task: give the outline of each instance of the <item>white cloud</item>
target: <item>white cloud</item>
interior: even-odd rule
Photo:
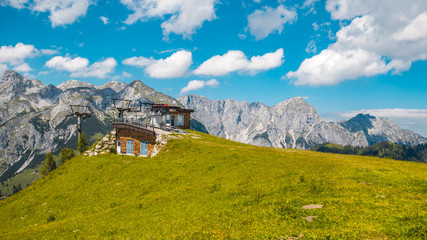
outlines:
[[[49,55],[58,54],[58,51],[57,50],[49,49],[42,49],[41,48],[40,53],[44,55]]]
[[[132,74],[131,74],[127,72],[122,72],[122,75],[120,75],[124,78],[128,78],[132,77]]]
[[[60,56],[56,56],[46,62],[45,66],[52,69],[67,71],[71,73],[70,76],[73,77],[91,77],[104,78],[108,77],[108,74],[114,71],[114,69],[117,64],[116,60],[110,57],[102,61],[96,62],[89,66],[89,60],[85,58],[77,57],[73,59],[67,56],[65,57]]]
[[[5,72],[8,68],[9,67],[5,64],[0,64],[0,75],[3,76],[4,70]]]
[[[261,10],[257,10],[248,16],[248,24],[249,32],[258,40],[266,38],[270,34],[276,31],[280,34],[283,30],[284,24],[288,23],[292,23],[296,20],[297,16],[296,11],[292,10],[288,10],[287,8],[280,4],[276,9],[269,7],[265,7]]]
[[[187,92],[196,90],[206,87],[204,86],[216,87],[220,84],[219,83],[216,79],[212,79],[207,81],[199,80],[195,80],[189,81],[186,87],[182,88],[180,93],[181,95]]]
[[[238,37],[242,40],[246,39],[247,36],[244,34],[240,34],[239,32]]]
[[[0,5],[4,6],[9,5],[15,8],[20,9],[24,8],[26,3],[30,0],[4,0],[0,2]]]
[[[305,0],[304,5],[303,3],[303,7],[307,7],[313,4],[318,1],[320,0]]]
[[[109,19],[107,17],[103,16],[101,16],[100,19],[105,25],[109,23]]]
[[[76,72],[86,68],[89,64],[89,60],[85,58],[77,57],[73,59],[69,57],[56,56],[51,59],[47,62],[46,62],[45,66],[49,68],[53,68],[57,70],[64,70],[70,72]]]
[[[204,62],[195,70],[194,69],[194,74],[199,75],[205,75],[220,76],[228,74],[237,71],[242,72],[246,72],[251,74],[255,74],[260,71],[263,71],[275,68],[280,66],[283,62],[284,53],[282,47],[274,52],[268,53],[261,56],[253,56],[249,61],[242,51],[235,50],[231,50],[222,56],[218,55],[212,57]]]
[[[142,21],[146,21],[151,18],[161,18],[170,17],[161,24],[164,36],[167,39],[170,33],[181,34],[186,38],[190,38],[193,33],[202,26],[205,21],[211,21],[216,18],[214,6],[218,0],[159,0],[155,1],[151,0],[120,0],[128,9],[133,11],[133,14],[129,15],[125,22],[128,25],[133,24],[140,20]]]
[[[33,70],[29,65],[28,63],[23,63],[13,68],[14,71],[21,72],[26,72],[33,71]]]
[[[406,109],[396,108],[392,108],[390,109],[365,109],[353,111],[350,111],[342,113],[340,115],[345,118],[350,118],[355,116],[360,113],[364,114],[368,114],[372,115],[376,117],[399,118],[416,119],[425,119],[427,123],[427,109]]]
[[[415,132],[427,137],[427,109],[410,109],[393,108],[389,109],[365,109],[345,112],[333,113],[327,115],[328,120],[335,121],[344,119],[348,119],[353,117],[360,113],[365,114],[369,114],[376,117],[385,117],[391,119],[400,125],[401,127],[412,130]]]
[[[381,58],[381,57],[367,51],[361,50],[337,51],[329,49],[325,49],[319,54],[309,59],[305,59],[296,72],[287,72],[286,77],[290,79],[295,79],[294,85],[310,85],[314,86],[325,85],[335,85],[344,80],[349,80],[354,79],[362,75],[365,76],[371,76],[382,73],[388,72],[389,68]]]
[[[12,65],[16,65],[22,63],[26,58],[30,58],[38,54],[38,50],[33,46],[35,45],[26,45],[22,43],[18,43],[14,46],[10,45],[8,46],[1,46],[0,49],[0,63],[8,63]]]
[[[122,72],[122,74],[120,75],[116,75],[112,77],[112,80],[116,80],[114,81],[121,79],[133,77],[131,76],[133,75],[127,72]]]
[[[20,9],[26,7],[33,11],[42,12],[49,12],[50,14],[49,18],[51,22],[52,27],[61,26],[73,23],[80,17],[85,15],[90,4],[92,4],[92,0],[35,0],[31,1],[27,0],[7,0],[3,2],[2,1],[2,5],[9,5],[16,8]],[[26,3],[30,3],[26,6],[25,5]]]
[[[155,60],[154,58],[138,57],[133,57],[125,59],[122,62],[123,64],[132,66],[145,67],[145,71],[150,77],[155,78],[173,78],[180,77],[184,76],[187,72],[192,63],[192,54],[190,51],[182,50],[174,53],[170,56],[164,59]]]
[[[140,56],[141,57],[133,57],[125,59],[122,62],[123,64],[133,66],[141,67],[145,67],[156,62],[157,61],[153,58],[148,58]]]
[[[296,72],[289,72],[286,77],[291,78],[295,84],[319,85],[327,85],[336,84],[342,81],[392,72],[399,72],[408,70],[413,62],[427,59],[427,1],[409,0],[405,1],[393,0],[372,0],[368,1],[356,0],[327,0],[326,9],[330,12],[333,19],[342,20],[351,20],[349,24],[343,26],[336,34],[336,42],[314,57],[304,60]],[[359,59],[363,61],[355,63],[354,69],[347,65]],[[365,59],[368,55],[372,59]],[[337,59],[345,61],[340,63]]]
[[[317,52],[316,43],[314,40],[311,40],[308,44],[305,51],[308,53],[315,53]]]
[[[313,23],[312,25],[314,30],[316,31],[319,30],[319,25],[317,23]]]
[[[394,34],[393,35],[394,38],[399,41],[404,40],[414,41],[422,39],[425,39],[427,36],[427,12],[424,12],[416,17],[414,20],[404,27],[401,31]]]

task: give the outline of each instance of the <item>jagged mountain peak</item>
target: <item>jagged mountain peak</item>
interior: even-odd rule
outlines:
[[[373,127],[373,125],[372,120],[377,118],[368,114],[359,114],[352,118],[351,118],[348,120],[340,122],[339,124],[351,132],[365,131],[363,130],[368,129],[374,128]]]
[[[75,88],[95,88],[95,85],[87,82],[75,80],[68,80],[58,85],[57,88],[58,88],[64,91],[65,90]]]
[[[196,109],[192,117],[211,134],[246,143],[265,146],[308,149],[320,144],[328,142],[342,145],[365,146],[382,141],[413,145],[427,142],[425,138],[408,130],[402,129],[390,119],[361,114],[347,121],[336,123],[326,121],[318,114],[316,109],[301,97],[290,98],[272,107],[268,107],[262,104],[254,103],[248,105],[243,102],[232,100],[221,100],[213,101],[201,96],[193,95],[178,98],[185,107]]]
[[[46,87],[40,80],[32,79],[28,78],[21,74],[17,72],[10,70],[6,70],[3,75],[1,79],[1,82],[4,84],[15,85],[18,83],[24,83],[30,87],[36,86],[37,87]]]
[[[4,82],[6,81],[13,80],[18,81],[22,81],[25,77],[17,72],[10,70],[5,70],[1,80]]]
[[[3,75],[0,82],[0,93],[1,95],[0,102],[4,102],[14,98],[18,96],[25,95],[29,95],[39,93],[48,87],[41,82],[41,81],[28,78],[17,72],[9,70],[6,70]]]
[[[366,137],[369,145],[374,144],[379,142],[384,141],[407,145],[413,145],[423,143],[427,143],[427,139],[409,130],[403,129],[396,123],[392,120],[384,117],[377,117],[367,114],[359,114],[354,117],[348,120],[339,122],[340,125],[349,131],[353,133],[359,132],[363,132]]]
[[[275,106],[279,107],[288,106],[296,106],[310,108],[315,108],[307,102],[301,97],[292,97],[294,98],[289,98],[275,105]]]
[[[130,87],[139,88],[151,88],[149,87],[140,80],[135,80],[133,81],[129,84]]]
[[[56,87],[52,85],[46,86],[40,81],[27,78],[16,72],[7,70],[0,83],[0,154],[0,181],[22,170],[34,161],[40,162],[46,152],[55,152],[64,147],[75,146],[76,131],[76,117],[66,117],[69,110],[69,104],[88,105],[94,113],[93,117],[86,119],[83,125],[84,130],[89,137],[99,133],[105,133],[112,129],[108,123],[115,112],[111,110],[112,98],[121,98],[136,101],[140,99],[148,99],[156,103],[179,104],[171,97],[156,91],[138,80],[128,84],[115,81],[111,81],[101,86],[96,86],[90,83],[74,80],[64,82]]]
[[[112,80],[114,81],[110,81],[100,86],[95,87],[100,90],[107,89],[109,88],[110,89],[114,90],[115,92],[119,92],[121,91],[129,85],[123,82],[116,81]]]

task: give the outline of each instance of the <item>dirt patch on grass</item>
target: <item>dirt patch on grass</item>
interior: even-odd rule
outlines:
[[[301,208],[303,209],[318,209],[323,208],[323,205],[319,205],[314,204],[310,205],[306,205]]]

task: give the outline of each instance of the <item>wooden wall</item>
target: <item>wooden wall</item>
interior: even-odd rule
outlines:
[[[190,112],[186,112],[182,113],[180,112],[178,113],[168,113],[172,116],[173,115],[183,115],[184,117],[184,125],[182,126],[176,126],[179,128],[186,129],[190,129],[190,118],[191,114]]]
[[[126,154],[126,140],[133,140],[134,142],[134,154],[138,155],[139,157],[140,153],[140,141],[148,141],[148,156],[150,156],[154,148],[156,137],[154,136],[150,136],[145,133],[142,131],[138,131],[126,129],[122,129],[118,128],[117,130],[116,128],[116,142],[119,141],[121,142],[121,149],[120,149],[122,154]]]

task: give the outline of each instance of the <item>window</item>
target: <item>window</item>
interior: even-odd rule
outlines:
[[[121,142],[119,141],[117,141],[117,153],[121,153]]]
[[[169,124],[170,126],[171,120],[170,115],[168,114],[166,114],[166,124]]]
[[[143,156],[147,156],[148,154],[148,141],[141,141],[140,144],[140,155]]]
[[[184,124],[184,116],[182,115],[178,115],[178,124],[176,125],[181,126],[185,125]]]
[[[126,154],[134,154],[134,141],[132,140],[126,140]]]

